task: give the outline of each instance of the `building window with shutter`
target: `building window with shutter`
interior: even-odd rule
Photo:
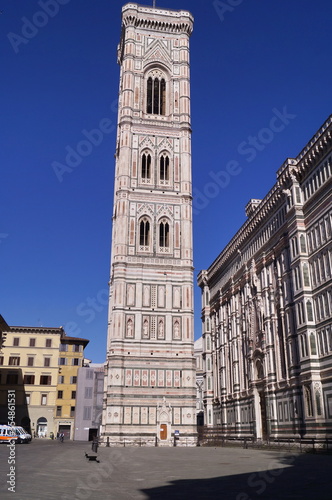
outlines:
[[[86,387],[85,390],[85,399],[91,399],[92,397],[92,387]]]
[[[20,357],[18,356],[10,356],[9,359],[9,366],[19,366],[20,364]]]
[[[40,385],[51,385],[51,376],[47,375],[41,375],[40,378]]]
[[[88,408],[86,405],[83,409],[83,420],[91,420],[91,407],[89,406]]]
[[[23,383],[27,385],[34,385],[35,380],[35,376],[31,374],[28,374],[24,375]]]

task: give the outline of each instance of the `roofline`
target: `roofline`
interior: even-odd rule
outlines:
[[[34,331],[47,332],[58,333],[65,334],[63,327],[39,327],[29,326],[9,326],[9,331],[13,331],[20,330],[30,332]]]
[[[9,331],[10,329],[10,327],[4,319],[2,315],[0,315],[0,332],[5,331]]]
[[[86,346],[90,341],[90,340],[82,338],[76,337],[72,337],[65,335],[61,338],[61,343],[65,343],[66,341],[73,342],[85,343]]]

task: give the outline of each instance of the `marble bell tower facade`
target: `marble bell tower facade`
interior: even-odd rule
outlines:
[[[191,157],[189,38],[193,29],[193,18],[189,12],[142,6],[134,3],[127,3],[122,9],[122,30],[118,53],[120,68],[119,106],[116,155],[107,353],[102,431],[102,441],[112,446],[123,445],[173,445],[174,439],[179,446],[196,445],[196,407],[193,308],[192,180]]]

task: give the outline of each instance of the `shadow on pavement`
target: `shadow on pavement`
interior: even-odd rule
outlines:
[[[274,466],[278,461],[281,467],[269,468],[248,474],[229,475],[204,479],[177,480],[171,481],[169,485],[141,490],[149,500],[189,499],[194,500],[252,500],[256,499],[263,500],[332,500],[332,456],[304,455],[290,455],[274,460]]]

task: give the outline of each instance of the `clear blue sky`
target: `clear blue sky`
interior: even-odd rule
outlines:
[[[1,143],[0,154],[1,176],[0,259],[1,313],[10,325],[64,326],[68,334],[91,339],[85,354],[96,363],[105,360],[107,320],[107,295],[111,239],[116,111],[119,71],[116,61],[116,50],[120,34],[121,0],[58,0],[58,7],[48,7],[49,14],[40,14],[44,0],[0,0],[1,45]],[[157,6],[190,10],[196,19],[191,43],[193,182],[195,197],[194,252],[196,272],[209,266],[245,220],[244,208],[249,199],[264,197],[276,180],[275,173],[286,157],[296,156],[332,111],[332,57],[331,30],[332,4],[330,0],[281,0],[277,2],[254,0],[224,0],[217,11],[212,0],[157,0]],[[83,151],[81,159],[70,157],[73,167],[58,178],[53,168],[54,162],[65,164],[66,155],[86,138],[84,134],[100,126],[101,121],[108,126],[94,145]],[[200,334],[200,290],[196,287],[196,339]]]

